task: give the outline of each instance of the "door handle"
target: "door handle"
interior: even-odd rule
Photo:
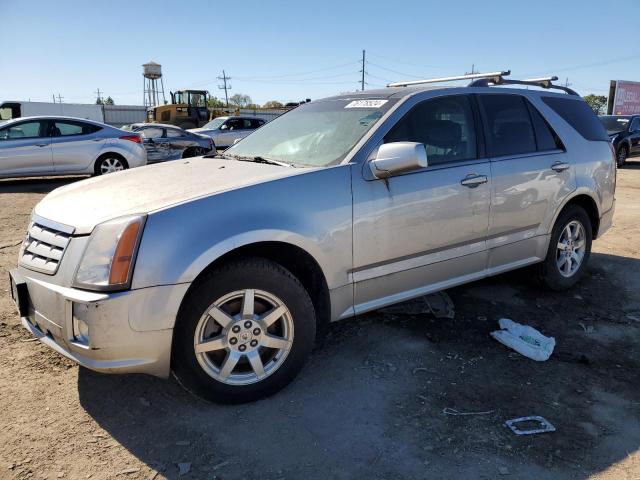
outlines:
[[[480,185],[488,182],[488,178],[484,175],[470,174],[460,181],[461,185],[465,186],[469,188],[475,188]]]
[[[570,164],[565,162],[561,162],[559,161],[554,163],[551,167],[551,169],[557,172],[561,172],[566,170],[570,168]]]
[[[45,147],[49,145],[48,143],[44,143],[40,144],[36,144],[37,147]]]

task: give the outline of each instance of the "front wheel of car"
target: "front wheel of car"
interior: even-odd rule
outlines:
[[[316,324],[314,308],[308,293],[295,276],[278,264],[262,258],[251,258],[231,262],[213,270],[190,291],[182,306],[175,329],[172,350],[172,370],[179,382],[188,390],[209,400],[221,403],[239,403],[253,401],[275,393],[293,380],[309,356],[315,340]]]
[[[617,153],[616,156],[616,163],[618,167],[623,167],[626,163],[626,162],[628,155],[628,151],[627,147],[623,145],[619,148]]]
[[[556,222],[553,229],[547,254],[545,260],[540,266],[540,273],[543,284],[553,290],[559,291],[567,289],[575,285],[583,275],[590,255],[592,240],[592,226],[588,215],[584,209],[577,205],[571,205],[561,213]]]
[[[105,154],[99,158],[96,162],[94,167],[94,171],[95,175],[102,175],[115,172],[124,170],[128,168],[127,162],[121,156],[114,154]]]

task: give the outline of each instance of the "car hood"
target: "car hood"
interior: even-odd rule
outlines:
[[[196,128],[192,129],[188,129],[189,132],[192,132],[198,134],[211,133],[217,131],[217,130],[210,129],[204,128]]]
[[[118,217],[131,214],[148,213],[201,197],[239,188],[254,184],[307,172],[309,168],[297,168],[223,159],[197,157],[193,158],[142,167],[80,181],[54,190],[35,206],[34,213],[38,216],[73,227],[76,234],[89,234],[97,224]]]

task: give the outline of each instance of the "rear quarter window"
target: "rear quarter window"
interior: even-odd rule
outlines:
[[[602,124],[586,102],[576,99],[543,96],[542,100],[577,131],[581,136],[587,140],[594,141],[608,141],[607,133]]]

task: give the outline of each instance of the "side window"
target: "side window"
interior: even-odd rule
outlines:
[[[101,128],[93,125],[80,122],[55,121],[52,133],[53,136],[55,136],[88,135],[86,134],[94,133]]]
[[[509,94],[487,94],[479,96],[484,112],[488,130],[489,147],[493,156],[514,155],[537,151],[533,128],[527,106],[523,97],[519,95]]]
[[[243,119],[242,122],[242,129],[249,129],[254,128],[252,124],[252,120],[248,119]]]
[[[537,148],[540,151],[548,151],[550,150],[565,149],[560,139],[553,129],[549,125],[536,108],[531,103],[527,101],[533,124],[536,138]]]
[[[609,141],[605,128],[585,101],[578,97],[570,96],[570,98],[542,96],[542,100],[577,131],[581,136],[587,140],[596,141]]]
[[[417,105],[404,116],[387,134],[384,139],[384,143],[406,141],[423,143],[426,147],[428,162],[432,165],[477,158],[475,129],[471,105],[468,97],[463,95],[457,95],[424,101]]]
[[[152,128],[147,128],[141,129],[138,133],[144,138],[161,138],[163,135],[163,131],[161,128],[151,127]]]
[[[640,117],[635,117],[637,118],[634,118],[629,128],[629,132],[634,132],[638,130],[640,130]]]
[[[166,134],[167,138],[178,138],[183,137],[185,136],[183,132],[179,130],[175,129],[167,128],[166,130]]]
[[[29,122],[21,123],[7,127],[1,130],[0,131],[0,140],[5,140],[29,138],[35,138],[47,136],[44,130],[44,123],[39,121]]]
[[[241,120],[239,119],[231,119],[227,121],[226,124],[229,130],[237,130],[241,128]]]

